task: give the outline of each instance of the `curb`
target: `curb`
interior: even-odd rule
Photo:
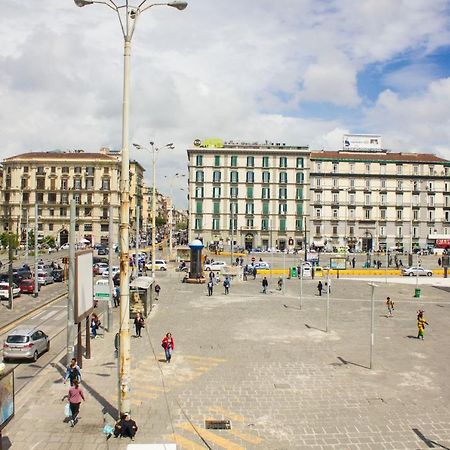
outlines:
[[[49,305],[56,302],[65,296],[67,296],[67,292],[61,294],[54,298],[40,305],[34,309],[13,320],[13,321],[5,325],[0,328],[0,335],[5,333],[12,329],[13,328],[18,324],[25,320],[35,313],[39,311]]]

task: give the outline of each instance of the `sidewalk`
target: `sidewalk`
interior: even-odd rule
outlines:
[[[136,443],[178,443],[177,448],[198,450],[206,448],[205,441],[211,448],[240,449],[429,449],[432,442],[445,447],[450,447],[450,388],[448,378],[450,328],[450,295],[431,286],[423,286],[422,299],[414,299],[412,286],[380,282],[376,294],[374,369],[369,371],[370,288],[366,282],[333,279],[330,303],[330,333],[324,333],[326,296],[317,296],[317,280],[304,280],[302,306],[299,310],[299,280],[287,280],[285,294],[274,289],[277,277],[270,281],[269,294],[261,294],[261,279],[232,283],[229,295],[225,296],[221,285],[216,286],[212,297],[206,296],[206,286],[180,284],[181,274],[170,271],[156,275],[162,288],[159,302],[147,320],[142,339],[132,338],[132,415],[139,427]],[[81,405],[80,422],[73,429],[64,421],[64,402],[60,400],[69,388],[61,382],[63,367],[59,364],[47,368],[36,384],[31,382],[19,399],[17,415],[4,431],[4,442],[11,441],[13,449],[124,449],[131,441],[111,438],[108,442],[102,434],[105,413],[109,424],[117,403],[117,382],[113,340],[115,333],[106,333],[104,338],[92,341],[93,359],[84,362],[82,387],[87,395],[87,401]],[[172,364],[163,363],[162,335],[171,330],[175,339],[175,349]],[[423,342],[416,339],[415,312],[422,307],[430,324]],[[205,430],[205,419],[230,419],[232,430]],[[384,301],[388,294],[395,302],[394,318],[387,318]],[[113,317],[117,328],[117,309]]]

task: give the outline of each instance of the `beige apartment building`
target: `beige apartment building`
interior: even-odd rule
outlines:
[[[410,252],[416,249],[438,245],[442,241],[447,240],[450,247],[450,162],[431,154],[417,153],[393,153],[380,149],[330,152],[324,151],[311,153],[310,216],[310,244],[324,249],[341,248],[362,251],[393,249]]]
[[[228,245],[233,241],[235,245],[247,248],[269,248],[277,246],[281,249],[289,247],[301,247],[305,238],[304,222],[308,219],[309,153],[308,147],[295,147],[280,143],[236,143],[232,141],[209,140],[204,142],[196,141],[193,148],[188,149],[189,191],[189,240],[198,237],[208,244]]]
[[[105,151],[98,153],[52,151],[27,153],[4,159],[3,164],[3,177],[1,195],[2,212],[0,218],[2,231],[9,230],[20,234],[23,240],[26,234],[26,229],[34,229],[35,218],[35,204],[38,204],[38,236],[52,235],[60,246],[68,240],[70,208],[69,203],[74,198],[76,203],[76,225],[77,241],[87,240],[93,243],[107,243],[110,236],[117,242],[117,230],[109,231],[109,207],[113,206],[113,218],[118,223],[120,198],[119,193],[120,164],[117,156],[108,155]]]

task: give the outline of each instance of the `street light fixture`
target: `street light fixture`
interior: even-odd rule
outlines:
[[[113,10],[117,15],[124,41],[124,67],[123,90],[122,121],[122,143],[120,189],[121,194],[120,203],[120,288],[119,371],[119,415],[131,411],[130,384],[131,374],[130,333],[129,262],[129,204],[130,200],[129,159],[129,80],[131,49],[131,42],[139,15],[146,10],[154,6],[169,6],[181,10],[187,8],[187,2],[177,0],[166,3],[155,3],[146,5],[147,0],[143,0],[137,7],[132,7],[127,0],[121,5],[117,5],[115,0],[94,1],[90,0],[73,0],[77,6],[82,7],[93,4],[102,4]]]

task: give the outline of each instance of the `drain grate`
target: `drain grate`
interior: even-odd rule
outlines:
[[[231,421],[229,420],[216,420],[209,419],[205,420],[205,428],[208,429],[222,429],[227,430],[231,429]]]

